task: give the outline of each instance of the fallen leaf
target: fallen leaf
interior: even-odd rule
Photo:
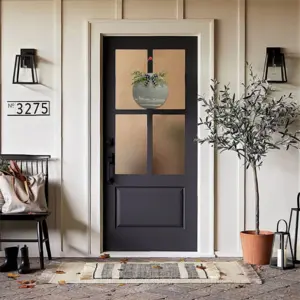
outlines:
[[[153,265],[152,268],[157,269],[163,269],[161,266],[157,265]]]
[[[256,265],[255,267],[254,265],[254,269],[257,273],[258,272],[262,271],[262,266],[260,265]]]
[[[82,273],[79,272],[77,273],[76,274],[76,275],[80,275]]]
[[[19,289],[24,289],[33,288],[36,286],[33,284],[29,285],[21,285],[20,284]]]
[[[24,280],[22,281],[16,281],[20,284],[25,285],[33,284],[37,282],[34,280]]]
[[[179,262],[185,262],[185,261],[184,257],[183,259],[180,259]]]
[[[14,273],[8,273],[7,276],[9,278],[15,279],[19,277],[21,275]]]
[[[119,261],[124,264],[126,264],[128,261],[128,259],[126,258],[122,259]]]
[[[59,280],[58,283],[60,285],[65,285],[66,283],[66,281],[64,280]]]
[[[126,284],[122,283],[117,286],[126,286],[124,285]]]
[[[207,268],[205,266],[201,265],[202,266],[197,265],[196,268],[198,269],[205,270]]]
[[[61,270],[56,270],[56,272],[54,273],[59,274],[65,274],[65,272]]]
[[[110,255],[106,253],[104,254],[103,254],[99,257],[102,259],[106,259],[110,258]]]

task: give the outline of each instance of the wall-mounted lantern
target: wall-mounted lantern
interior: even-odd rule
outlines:
[[[277,47],[268,47],[266,50],[266,55],[264,69],[263,75],[263,79],[266,80],[271,83],[286,83],[287,81],[287,74],[286,70],[285,57],[283,53],[281,52],[281,48]]]
[[[36,65],[36,50],[34,49],[21,49],[20,54],[16,55],[14,68],[13,79],[13,84],[38,84],[37,72]]]

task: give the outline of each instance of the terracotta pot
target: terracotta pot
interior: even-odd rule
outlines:
[[[272,249],[274,234],[273,232],[265,231],[260,231],[259,235],[255,235],[255,231],[244,231],[240,233],[243,253],[244,262],[247,263],[257,265],[265,265],[269,264],[271,255],[272,253]]]

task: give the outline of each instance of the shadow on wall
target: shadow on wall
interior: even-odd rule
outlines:
[[[60,186],[49,182],[49,210],[51,213],[47,221],[49,231],[51,251],[55,257],[58,253],[59,254],[61,247],[63,251],[71,252],[77,256],[88,256],[88,241],[87,243],[88,228],[87,224],[81,221],[75,217],[69,204],[70,203],[66,195],[62,195],[63,202],[61,202],[59,196],[60,190]],[[7,221],[5,222],[0,222],[0,232],[2,238],[21,238],[36,239],[36,228],[34,222],[20,221],[17,222]],[[31,255],[38,257],[38,248],[36,243],[28,243]],[[2,243],[0,246],[0,252],[6,247],[17,245],[13,243]],[[19,243],[19,247],[23,247],[23,243]],[[54,246],[57,250],[55,251]]]

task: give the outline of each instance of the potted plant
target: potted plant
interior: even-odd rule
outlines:
[[[208,133],[206,137],[200,137],[195,140],[201,144],[208,143],[215,146],[217,150],[224,151],[235,151],[239,158],[243,160],[247,169],[250,168],[253,170],[254,180],[256,209],[255,216],[255,230],[244,231],[240,233],[243,252],[244,261],[248,263],[261,265],[269,263],[272,249],[273,236],[272,232],[260,230],[260,197],[258,179],[258,169],[263,165],[263,160],[270,151],[279,149],[284,146],[287,150],[291,147],[298,148],[298,140],[299,131],[295,130],[294,126],[296,121],[300,114],[300,110],[298,105],[292,101],[292,94],[284,95],[277,99],[272,96],[273,88],[265,81],[260,79],[254,74],[251,66],[249,66],[249,84],[243,85],[245,92],[241,97],[231,94],[229,85],[225,86],[222,90],[219,90],[219,82],[213,79],[211,87],[213,94],[211,98],[207,99],[200,97],[199,100],[204,108],[206,113],[206,118],[200,118],[199,125],[205,127]]]
[[[144,108],[149,109],[154,109],[158,108],[164,104],[168,96],[168,88],[166,80],[166,73],[164,72],[151,73],[147,73],[139,71],[132,72],[133,97],[137,104]],[[153,57],[149,57],[147,61],[153,61]]]

